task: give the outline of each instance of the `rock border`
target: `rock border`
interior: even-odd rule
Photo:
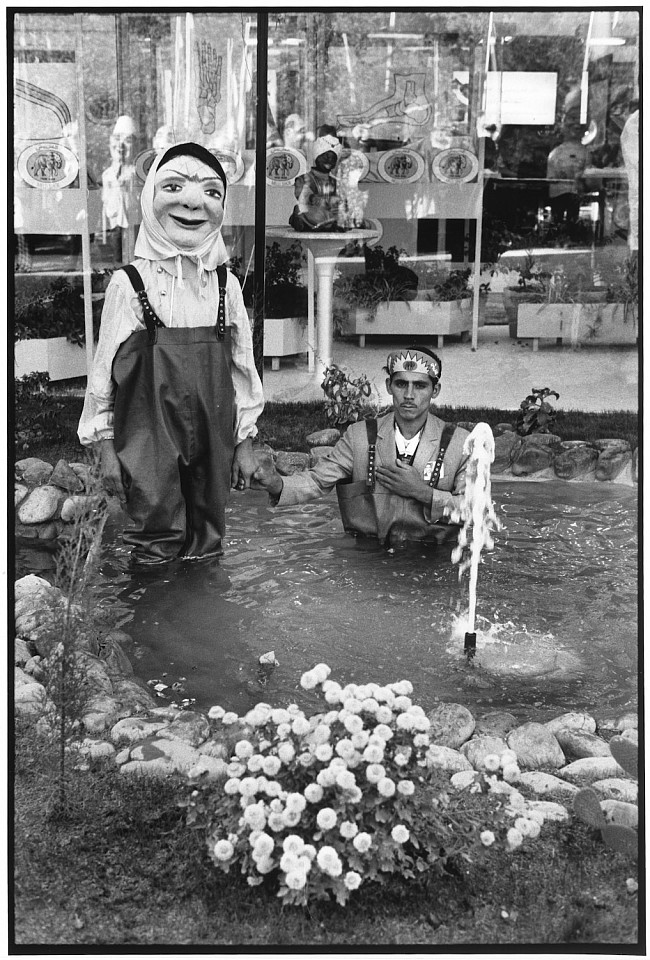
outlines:
[[[481,777],[486,778],[492,792],[503,794],[512,817],[528,815],[559,822],[569,820],[571,803],[581,787],[589,786],[596,792],[607,823],[638,829],[638,783],[616,762],[607,740],[619,735],[638,747],[638,715],[634,712],[598,720],[585,712],[567,712],[544,723],[522,722],[506,711],[490,711],[477,718],[462,704],[441,702],[429,712],[431,745],[427,755],[427,765],[447,775],[452,789],[479,791]],[[82,635],[76,656],[84,671],[88,700],[78,731],[68,747],[77,769],[91,771],[93,762],[108,762],[124,775],[163,776],[179,775],[190,781],[216,782],[226,780],[235,742],[254,733],[241,718],[229,726],[201,712],[170,705],[160,707],[145,683],[134,678],[132,667],[121,646],[129,636],[115,629],[102,637]],[[62,593],[42,578],[31,574],[16,581],[15,704],[16,715],[34,723],[41,732],[51,731],[56,707],[48,701],[45,682],[55,644],[51,629],[52,609],[66,600]]]

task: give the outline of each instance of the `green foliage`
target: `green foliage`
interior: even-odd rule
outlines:
[[[14,435],[16,454],[19,458],[26,457],[37,443],[60,443],[64,437],[64,428],[60,415],[63,405],[52,397],[48,392],[49,378],[48,373],[33,373],[15,380],[15,388],[16,410]]]
[[[500,821],[496,803],[484,806],[478,814],[463,816],[446,789],[447,777],[426,767],[430,722],[422,709],[411,702],[412,685],[406,680],[386,685],[341,685],[328,679],[330,668],[321,663],[301,677],[301,687],[315,692],[331,709],[308,719],[295,704],[283,709],[260,703],[240,718],[215,706],[208,715],[221,726],[238,725],[241,738],[235,743],[227,770],[229,779],[223,784],[202,786],[200,778],[186,801],[188,824],[205,832],[209,857],[225,874],[237,867],[251,887],[269,883],[286,904],[304,906],[316,900],[335,898],[343,906],[353,892],[366,882],[383,883],[391,873],[412,881],[420,874],[442,870],[450,858],[469,860],[483,849],[480,836],[487,815],[491,826]]]
[[[630,741],[622,737],[613,737],[609,744],[612,755],[618,764],[632,777],[638,778],[638,747]]]
[[[600,800],[593,788],[588,787],[580,790],[574,797],[574,811],[579,818],[588,825],[600,831],[601,838],[607,847],[634,859],[638,858],[638,833],[628,826],[617,824],[607,824],[600,804]],[[615,737],[609,742],[612,755],[619,765],[631,776],[638,778],[638,747],[623,737]]]
[[[427,297],[434,302],[450,302],[467,298],[471,296],[471,291],[468,283],[471,272],[469,268],[460,270],[453,270],[447,273],[438,272],[430,279],[427,274]]]
[[[85,680],[83,657],[88,635],[94,631],[95,613],[90,594],[90,587],[95,577],[100,558],[102,533],[107,517],[107,499],[99,478],[99,459],[95,456],[89,463],[88,480],[76,514],[59,541],[54,584],[61,592],[60,600],[52,603],[43,623],[43,641],[47,648],[45,689],[49,703],[53,705],[54,713],[45,717],[59,751],[58,790],[58,808],[63,811],[67,801],[67,743],[81,717],[89,695]]]
[[[590,787],[581,789],[575,796],[573,805],[574,811],[579,818],[588,825],[597,829],[602,829],[606,824],[605,816],[600,805],[600,801],[597,793],[593,788]]]
[[[324,379],[321,386],[325,394],[325,410],[328,423],[333,426],[346,426],[350,423],[356,422],[373,412],[373,406],[369,400],[371,393],[371,385],[366,376],[362,375],[357,378],[351,378],[340,368],[334,363],[325,369]]]
[[[283,249],[279,243],[274,241],[271,245],[266,247],[265,270],[265,315],[270,318],[276,318],[292,316],[307,316],[307,288],[302,280],[301,269],[306,257],[299,242],[295,241]]]
[[[534,433],[550,433],[554,425],[557,413],[547,399],[552,396],[559,400],[559,393],[548,388],[532,389],[531,393],[521,402],[516,425],[517,433],[524,436]]]
[[[15,300],[14,340],[31,339],[44,339],[64,336],[71,343],[79,345],[85,344],[85,318],[83,288],[63,275],[54,278],[44,291],[36,291],[30,294],[19,294]],[[97,292],[103,291],[112,273],[108,269],[93,272],[93,289]],[[95,340],[98,336],[101,311],[101,303],[97,302],[92,304],[94,333]]]

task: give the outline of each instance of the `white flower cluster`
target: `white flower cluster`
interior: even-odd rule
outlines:
[[[252,860],[257,875],[247,878],[251,885],[261,882],[263,876],[278,868],[287,891],[304,891],[308,883],[337,881],[347,892],[357,889],[363,882],[359,856],[374,857],[379,846],[394,852],[409,840],[410,832],[394,811],[383,831],[374,816],[379,801],[406,802],[417,790],[408,766],[423,765],[430,723],[422,708],[411,703],[412,685],[407,680],[383,686],[374,683],[341,685],[329,679],[330,667],[320,663],[301,677],[301,686],[308,691],[319,686],[330,711],[308,720],[296,704],[280,709],[261,702],[241,718],[253,734],[236,742],[227,768],[228,778],[223,785],[223,795],[232,799],[235,820],[217,824],[211,843],[213,860],[227,871],[236,860]],[[215,706],[208,716],[225,724],[241,719]],[[372,831],[364,828],[362,799],[371,797]],[[236,832],[222,836],[229,827]]]
[[[495,794],[502,793],[510,799],[505,809],[507,814],[516,818],[513,827],[509,828],[506,834],[506,848],[511,851],[519,847],[525,839],[534,839],[539,836],[545,815],[536,810],[529,810],[523,797],[512,792],[511,785],[519,781],[521,776],[516,753],[509,748],[498,754],[489,754],[484,757],[482,763],[489,792]],[[489,830],[485,830],[479,835],[483,846],[490,847],[495,841],[495,834]],[[477,781],[470,789],[474,792],[480,791],[480,785]]]

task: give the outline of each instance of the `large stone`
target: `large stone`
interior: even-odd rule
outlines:
[[[629,729],[638,729],[638,714],[630,712],[623,715],[616,720],[615,729],[619,731],[623,731]]]
[[[226,744],[219,740],[213,739],[209,739],[199,745],[197,749],[202,755],[211,757],[215,759],[220,759],[229,760],[231,753]]]
[[[19,666],[14,666],[14,687],[17,688],[24,685],[32,685],[38,682],[34,678]]]
[[[558,730],[567,729],[594,734],[596,730],[596,720],[587,713],[574,712],[570,712],[561,715],[547,722],[546,726],[549,731],[555,734]]]
[[[512,450],[517,438],[516,432],[509,429],[497,435],[495,433],[494,440],[495,454],[491,469],[492,474],[499,474],[504,472],[510,468]]]
[[[474,732],[474,736],[491,736],[501,738],[505,738],[506,735],[519,724],[518,719],[513,715],[507,712],[501,711],[494,711],[485,714],[477,720]]]
[[[132,664],[122,647],[123,643],[129,642],[129,636],[121,630],[112,630],[107,635],[94,639],[94,653],[105,663],[107,671],[112,681],[132,677],[134,673]]]
[[[332,428],[327,428],[309,434],[306,438],[308,446],[312,447],[321,447],[319,446],[332,447],[337,443],[341,436],[340,432],[336,429]]]
[[[428,718],[431,724],[429,731],[429,739],[432,744],[449,747],[456,750],[471,737],[475,727],[475,720],[469,710],[461,704],[453,703],[441,703],[428,714]]]
[[[38,539],[45,541],[52,541],[56,540],[61,532],[63,525],[59,520],[53,520],[46,523],[34,525],[37,531]]]
[[[564,805],[552,801],[534,800],[527,801],[527,806],[530,811],[535,811],[543,816],[544,820],[562,822],[569,820],[569,813],[567,809]]]
[[[639,816],[638,811],[638,806],[634,803],[627,802],[615,799],[606,799],[599,801],[607,822],[628,827],[632,829],[637,829]]]
[[[280,451],[277,455],[275,466],[278,473],[282,476],[290,476],[296,473],[303,472],[309,468],[309,453]]]
[[[75,472],[64,459],[60,459],[56,464],[49,479],[49,483],[61,488],[70,493],[75,493],[83,490],[83,483]]]
[[[594,470],[598,456],[598,451],[592,446],[585,442],[577,442],[569,441],[561,444],[559,449],[556,453],[553,462],[554,471],[559,478],[565,480],[571,480],[579,477],[583,477]]]
[[[431,745],[428,749],[425,756],[426,766],[430,768],[436,768],[449,773],[456,773],[474,769],[469,760],[458,751],[448,747],[437,745]]]
[[[450,781],[451,784],[454,789],[461,790],[467,789],[475,784],[479,784],[479,773],[471,768],[470,770],[462,771],[452,774]]]
[[[113,691],[113,686],[104,663],[97,657],[87,652],[83,651],[78,653],[76,659],[79,666],[83,672],[85,684],[89,691],[89,696],[94,696],[103,695],[110,696]]]
[[[628,441],[620,438],[601,438],[591,441],[592,445],[600,452],[607,450],[623,452],[631,450],[631,447]]]
[[[24,484],[20,483],[15,483],[14,488],[14,506],[16,506],[23,501],[29,492],[29,487]]]
[[[31,659],[33,655],[27,642],[23,639],[17,636],[14,641],[14,664],[22,667]]]
[[[52,520],[58,512],[62,496],[61,491],[56,487],[47,484],[34,488],[18,508],[17,517],[19,522],[27,525],[41,523]]]
[[[319,447],[312,447],[309,456],[309,468],[313,467],[319,461],[329,456],[333,448],[329,446],[321,446]]]
[[[61,509],[61,519],[66,522],[70,522],[74,520],[78,517],[89,516],[100,506],[101,501],[99,497],[95,495],[81,494],[76,494],[66,498],[63,503]]]
[[[115,742],[119,742],[125,740],[131,743],[147,739],[160,731],[167,725],[165,721],[157,721],[140,717],[127,717],[117,722],[111,729],[111,739]]]
[[[187,711],[181,714],[177,719],[160,731],[160,737],[184,741],[196,747],[208,738],[210,731],[210,725],[208,719],[202,714],[191,711]]]
[[[573,761],[559,770],[560,775],[568,781],[583,784],[591,784],[599,780],[607,778],[624,776],[624,771],[613,757],[590,757]]]
[[[501,435],[506,432],[510,432],[514,433],[516,428],[515,424],[511,422],[499,422],[493,429],[493,435],[495,438]]]
[[[511,452],[511,469],[514,476],[525,476],[551,469],[559,438],[553,435],[533,434],[516,440]]]
[[[565,764],[565,757],[555,736],[544,724],[532,722],[522,725],[509,733],[507,740],[507,744],[517,755],[519,765],[523,769],[559,768]]]
[[[611,756],[611,751],[608,744],[598,736],[581,731],[570,730],[565,728],[555,732],[555,736],[563,751],[567,760],[581,759],[589,757],[602,757]]]
[[[46,678],[46,672],[43,666],[42,658],[39,656],[32,656],[24,664],[24,672],[39,682],[43,682]]]
[[[113,695],[123,703],[133,713],[147,711],[155,705],[156,701],[145,685],[133,677],[113,681]]]
[[[140,761],[147,769],[140,772],[148,772],[158,769],[162,772],[169,772],[169,767],[173,771],[181,773],[186,775],[202,758],[198,751],[188,743],[176,739],[170,740],[157,737],[139,744],[131,749],[130,762]]]
[[[475,737],[462,744],[460,748],[461,752],[475,769],[484,769],[484,762],[486,757],[490,755],[500,756],[507,748],[506,742],[502,738],[490,736]]]
[[[596,479],[602,481],[611,481],[615,479],[632,460],[632,451],[627,443],[625,448],[612,446],[606,448],[600,452],[596,465]]]
[[[638,783],[630,780],[619,777],[608,777],[591,782],[592,787],[606,798],[631,803],[638,803]]]
[[[632,744],[638,745],[639,739],[638,730],[633,728],[628,728],[620,734],[621,739],[629,740]]]
[[[94,743],[90,746],[88,755],[91,760],[107,759],[115,757],[115,748],[112,744],[105,741],[99,741]]]
[[[556,776],[538,771],[523,771],[520,776],[519,782],[534,791],[536,795],[556,795],[568,799],[572,798],[578,791],[578,787]]]
[[[223,759],[215,758],[205,755],[201,755],[197,763],[188,770],[188,776],[194,779],[200,779],[206,782],[213,782],[227,777],[227,764]]]
[[[31,678],[29,679],[33,682],[25,682],[15,687],[14,694],[14,706],[16,714],[20,716],[33,717],[40,715],[45,710],[47,699],[45,687]]]
[[[80,480],[84,489],[89,489],[92,484],[92,476],[90,468],[87,464],[78,462],[70,462],[69,466]]]
[[[17,478],[21,479],[26,483],[33,486],[45,483],[48,481],[53,471],[53,465],[38,458],[26,458],[15,463],[15,471]]]

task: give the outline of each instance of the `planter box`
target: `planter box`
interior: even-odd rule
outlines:
[[[441,348],[444,344],[444,335],[460,334],[462,339],[467,339],[472,326],[472,299],[468,298],[460,301],[436,302],[419,300],[407,301],[393,301],[378,306],[374,318],[369,311],[358,308],[350,312],[351,332],[359,336],[359,345],[364,347],[366,335],[421,336],[437,336],[437,346]]]
[[[636,344],[638,333],[636,310],[630,309],[626,320],[624,304],[589,303],[563,304],[537,304],[525,303],[518,306],[517,337],[533,338],[533,350],[538,350],[539,340],[545,338],[554,339],[560,344],[565,338],[573,344],[588,343],[607,345],[614,344]]]
[[[20,378],[34,372],[47,372],[52,381],[82,377],[87,375],[86,347],[69,343],[64,336],[55,338],[23,340],[15,343],[14,357],[15,377]]]
[[[272,357],[272,370],[279,370],[280,357],[305,353],[308,349],[308,342],[306,320],[295,317],[288,317],[284,318],[264,318],[264,330],[263,353],[265,357]]]

